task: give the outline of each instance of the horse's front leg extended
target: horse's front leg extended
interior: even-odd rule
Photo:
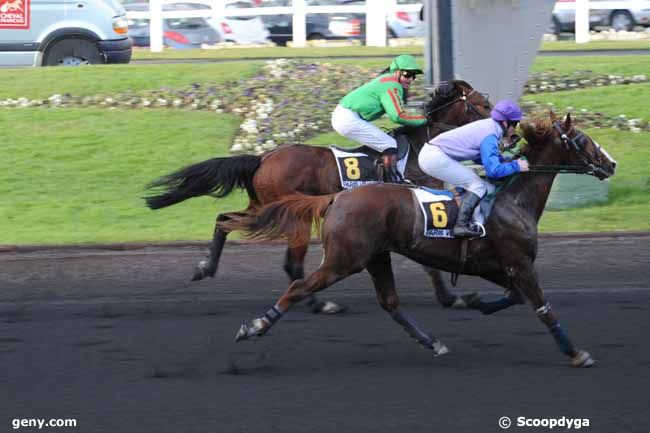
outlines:
[[[373,257],[368,264],[367,269],[371,276],[374,284],[379,304],[398,323],[404,328],[406,332],[422,346],[432,350],[435,356],[447,354],[449,350],[444,344],[421,329],[414,319],[405,312],[399,308],[399,299],[395,289],[394,277],[392,271],[391,261],[389,252],[384,252]]]
[[[577,367],[590,367],[596,363],[587,351],[576,349],[567,334],[561,326],[555,314],[552,310],[550,304],[544,297],[543,292],[538,283],[536,272],[531,262],[529,265],[524,267],[521,271],[517,272],[512,267],[512,276],[513,288],[522,292],[530,301],[538,317],[550,332],[559,348],[561,352],[571,358],[570,366]]]

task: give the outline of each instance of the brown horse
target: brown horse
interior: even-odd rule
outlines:
[[[154,181],[149,185],[150,189],[157,190],[157,194],[146,198],[147,205],[152,209],[160,209],[194,197],[209,195],[216,197],[225,197],[236,187],[245,188],[249,197],[248,209],[218,215],[207,261],[201,261],[195,268],[193,280],[198,280],[215,275],[223,248],[229,232],[222,224],[232,219],[245,215],[252,209],[295,193],[319,195],[342,191],[337,165],[331,149],[305,145],[292,145],[279,148],[259,156],[247,155],[212,159],[192,165]],[[427,176],[418,167],[417,156],[423,144],[441,132],[488,116],[491,106],[487,98],[464,81],[454,80],[439,86],[425,108],[429,120],[428,125],[416,128],[401,127],[394,131],[396,138],[400,133],[407,136],[411,146],[405,171],[406,178],[418,184],[435,188],[442,187],[440,182]],[[285,257],[284,269],[291,281],[304,278],[303,262],[308,248],[308,241],[289,247]],[[438,270],[426,269],[432,280],[439,301],[446,306],[462,306],[463,300],[448,291]],[[327,305],[311,297],[307,303],[316,312],[321,311]],[[339,309],[334,303],[328,303],[331,308],[324,311],[335,312]],[[372,156],[379,157],[377,152],[365,148]],[[309,234],[310,226],[306,225],[302,228]]]
[[[264,334],[292,305],[350,275],[367,269],[373,280],[380,305],[422,345],[432,349],[437,356],[448,351],[445,345],[420,329],[415,321],[400,308],[391,266],[390,252],[398,253],[426,266],[438,269],[480,276],[505,288],[507,293],[501,300],[490,302],[476,301],[477,308],[488,314],[523,302],[527,298],[540,319],[548,328],[562,352],[570,357],[572,366],[590,366],[595,362],[586,351],[577,350],[561,327],[539,285],[534,263],[537,252],[537,224],[541,216],[556,173],[565,172],[593,174],[602,180],[614,174],[616,163],[598,144],[572,126],[570,116],[562,123],[551,114],[551,122],[540,120],[521,126],[527,143],[521,154],[529,160],[531,172],[517,175],[496,195],[493,209],[486,222],[487,237],[468,241],[465,263],[460,259],[463,240],[425,237],[422,228],[423,216],[412,188],[388,184],[370,185],[337,194],[316,197],[293,195],[259,209],[257,214],[228,222],[228,230],[242,229],[255,236],[266,238],[288,237],[291,243],[304,243],[303,224],[324,219],[322,223],[323,259],[319,268],[305,279],[294,281],[264,317],[242,325],[236,339],[240,340]],[[453,215],[456,206],[453,200],[448,202],[447,215]]]

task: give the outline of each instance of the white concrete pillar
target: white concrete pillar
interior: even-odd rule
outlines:
[[[306,44],[306,4],[305,0],[293,0],[293,19],[292,23],[293,33],[293,47],[304,47]]]
[[[589,28],[589,0],[576,0],[575,5],[575,37],[576,43],[586,43],[590,41]]]

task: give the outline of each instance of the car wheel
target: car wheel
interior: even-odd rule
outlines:
[[[103,57],[94,43],[80,39],[65,39],[55,43],[47,49],[44,55],[43,65],[48,66],[75,66],[87,64],[97,64],[104,63]]]
[[[322,34],[318,33],[314,33],[307,36],[307,40],[323,40],[327,38]]]
[[[610,23],[611,27],[617,31],[631,31],[634,27],[634,19],[628,11],[616,11],[612,13]]]

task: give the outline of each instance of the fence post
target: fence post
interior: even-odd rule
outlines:
[[[306,39],[306,4],[305,0],[293,0],[293,15],[292,19],[293,39],[293,47],[304,47]]]
[[[149,3],[150,21],[149,25],[150,29],[150,48],[151,52],[163,52],[163,28],[162,5],[162,0],[150,0]]]
[[[590,21],[589,14],[590,9],[589,0],[576,0],[575,7],[575,39],[576,43],[586,43],[590,41],[589,28]]]
[[[372,5],[370,5],[370,1],[366,0],[366,4],[367,8],[366,13],[366,46],[386,47],[387,34],[386,29],[386,12],[390,5],[389,0],[372,0]]]

